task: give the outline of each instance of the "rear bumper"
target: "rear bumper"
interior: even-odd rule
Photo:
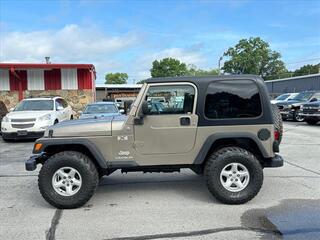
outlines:
[[[43,154],[37,154],[39,155],[35,155],[31,156],[27,161],[26,159],[25,165],[25,169],[28,171],[34,171],[39,163],[43,163],[46,158],[47,157]]]
[[[35,139],[43,137],[44,133],[44,131],[40,131],[42,132],[26,132],[26,133],[22,135],[17,132],[2,132],[2,135],[4,139],[10,139],[14,140],[25,139]]]
[[[275,157],[265,160],[263,164],[263,167],[268,168],[273,168],[282,167],[284,163],[284,161],[282,157],[278,154],[275,154]]]

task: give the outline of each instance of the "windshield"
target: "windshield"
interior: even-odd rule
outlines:
[[[136,98],[132,104],[130,108],[129,115],[134,116],[136,112],[138,106],[142,96],[143,95],[147,85],[148,84],[144,83],[139,92]]]
[[[110,113],[118,113],[118,110],[114,104],[92,104],[87,106],[84,112],[85,114],[89,114]]]
[[[300,93],[296,96],[293,98],[292,98],[293,100],[302,101],[306,101],[310,99],[310,97],[314,94],[311,92],[302,92]]]
[[[279,96],[274,100],[285,100],[291,95],[287,94],[283,94]]]
[[[54,107],[53,100],[27,100],[20,102],[14,110],[15,111],[39,111],[54,110]]]

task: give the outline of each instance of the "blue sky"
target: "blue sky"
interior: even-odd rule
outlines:
[[[129,82],[137,81],[150,76],[149,71],[153,60],[168,57],[174,57],[189,64],[193,64],[200,68],[208,69],[217,67],[219,58],[227,48],[237,43],[240,39],[258,36],[270,43],[271,48],[280,52],[286,64],[288,69],[294,69],[305,64],[310,64],[320,62],[320,1],[305,0],[279,1],[199,1],[183,0],[173,1],[166,0],[160,1],[129,1],[77,0],[45,1],[35,0],[31,1],[5,0],[0,0],[0,62],[43,62],[45,56],[51,56],[51,62],[95,63],[98,75],[97,82],[102,84],[105,72],[128,72],[130,78]]]

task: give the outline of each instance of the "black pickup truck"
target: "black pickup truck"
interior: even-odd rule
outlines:
[[[320,100],[312,102],[302,105],[300,109],[301,111],[300,115],[304,118],[307,123],[311,125],[316,125],[320,120]]]
[[[279,102],[275,105],[277,105],[282,116],[283,120],[287,120],[291,119],[298,122],[303,122],[305,119],[303,115],[301,113],[301,109],[300,109],[302,105],[311,103],[316,102],[320,99],[320,91],[303,91],[305,92],[300,92],[298,95],[293,98],[288,100],[288,101]]]

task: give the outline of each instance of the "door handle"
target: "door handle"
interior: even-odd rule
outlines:
[[[190,125],[191,121],[190,117],[181,117],[180,120],[180,125],[185,126]]]

